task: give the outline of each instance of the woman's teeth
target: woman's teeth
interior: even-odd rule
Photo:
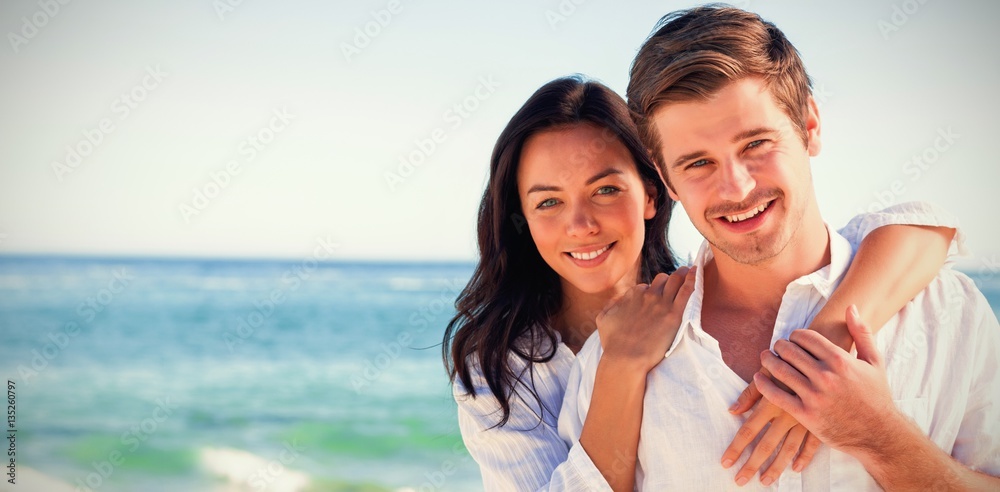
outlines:
[[[729,216],[725,216],[726,220],[731,223],[738,222],[751,218],[755,216],[766,209],[769,203],[765,203],[760,205],[756,208],[744,214],[735,215]]]
[[[595,258],[609,249],[611,245],[610,244],[600,249],[591,252],[581,253],[570,252],[569,254],[574,258],[580,260],[590,260]]]

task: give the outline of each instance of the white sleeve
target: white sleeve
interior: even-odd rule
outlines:
[[[838,233],[849,241],[854,251],[858,249],[863,239],[875,229],[889,225],[915,225],[924,226],[947,227],[956,229],[956,234],[949,249],[946,265],[954,263],[955,259],[967,254],[964,231],[960,228],[958,219],[940,207],[926,202],[906,202],[887,207],[877,212],[860,214],[851,219]]]
[[[476,366],[473,370],[473,382],[476,387],[476,398],[471,398],[456,381],[454,393],[458,408],[459,425],[466,448],[479,465],[486,491],[579,491],[583,490],[610,491],[610,487],[578,442],[571,446],[560,437],[555,426],[554,415],[547,419],[540,418],[539,406],[532,395],[515,395],[511,398],[510,419],[503,427],[493,427],[500,419],[499,405]],[[556,409],[561,402],[555,400]]]
[[[1000,477],[1000,324],[986,299],[969,280],[967,284],[971,293],[967,294],[975,299],[976,319],[975,326],[961,327],[963,334],[976,338],[966,345],[973,348],[967,356],[972,357],[973,375],[968,395],[968,399],[951,455],[960,462],[974,470],[990,475]]]

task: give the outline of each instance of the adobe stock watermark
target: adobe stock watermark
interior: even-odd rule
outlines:
[[[900,5],[894,3],[891,7],[891,13],[887,19],[881,19],[877,22],[877,26],[884,40],[888,40],[891,34],[899,31],[913,16],[917,14],[921,7],[926,4],[929,0],[903,0]]]
[[[40,372],[46,369],[51,362],[70,345],[71,341],[80,334],[80,328],[90,323],[114,301],[115,297],[123,292],[136,278],[124,267],[116,271],[112,271],[112,277],[108,282],[107,286],[101,289],[94,296],[89,296],[77,306],[76,312],[79,317],[79,321],[70,321],[64,324],[61,330],[47,333],[45,342],[38,348],[32,350],[29,365],[20,364],[17,369],[21,380],[28,384]]]
[[[447,129],[440,126],[433,129],[426,138],[415,138],[413,150],[399,156],[395,171],[385,171],[383,175],[389,189],[394,192],[400,184],[404,183],[410,176],[434,154],[440,145],[447,141],[449,131],[456,130],[481,107],[482,103],[490,98],[501,84],[494,79],[493,75],[478,78],[478,84],[471,93],[445,111],[442,116],[444,123],[449,124]]]
[[[988,282],[993,280],[1000,272],[1000,258],[995,254],[989,258],[982,258],[977,277],[975,280],[976,285],[978,289],[983,290],[983,282]]]
[[[319,266],[319,262],[331,258],[335,250],[341,248],[340,244],[332,241],[331,236],[317,238],[316,243],[311,255],[285,271],[280,278],[281,286],[271,290],[267,296],[254,302],[254,308],[245,316],[238,316],[236,328],[232,330],[226,330],[223,334],[223,339],[230,353],[234,353],[237,347],[253,336],[266,320],[270,318],[279,307],[287,301],[289,293],[298,290],[303,282],[309,279]]]
[[[412,311],[408,319],[409,328],[400,332],[388,343],[381,343],[379,353],[364,362],[361,369],[355,372],[351,379],[351,383],[355,393],[359,394],[379,378],[400,356],[403,350],[410,348],[416,336],[426,331],[445,310],[452,307],[456,298],[465,285],[465,281],[454,277],[440,292],[437,297]]]
[[[235,11],[235,9],[243,4],[244,0],[213,0],[212,5],[220,22],[225,22],[225,16]]]
[[[283,444],[284,448],[278,453],[277,458],[271,460],[251,472],[245,482],[255,490],[260,491],[267,490],[278,478],[287,477],[281,484],[289,487],[297,485],[296,491],[308,485],[308,478],[301,474],[286,477],[287,467],[294,463],[301,455],[305,451],[304,447],[300,446],[297,439],[293,439],[290,444],[287,440]],[[297,482],[293,484],[289,482]]]
[[[586,3],[588,0],[560,0],[555,8],[546,10],[545,15],[551,29],[556,30],[559,24],[566,22],[572,16],[577,13],[579,7]]]
[[[192,197],[190,202],[183,202],[178,205],[178,211],[186,224],[190,224],[193,217],[200,215],[233,181],[243,171],[242,166],[253,162],[262,151],[273,142],[276,137],[287,129],[288,125],[296,116],[287,112],[287,107],[272,109],[272,115],[264,126],[241,141],[236,146],[237,153],[244,158],[242,162],[238,159],[231,159],[223,169],[216,170],[209,173],[209,179],[202,185],[192,189]]]
[[[76,144],[67,146],[63,162],[53,161],[50,166],[60,182],[64,181],[64,176],[71,173],[75,170],[104,143],[106,137],[116,130],[116,119],[119,124],[125,121],[139,105],[156,89],[169,74],[161,70],[160,65],[146,67],[146,74],[142,77],[141,81],[128,90],[122,93],[112,101],[109,109],[112,115],[101,118],[95,126],[82,131],[83,137]]]
[[[960,134],[955,133],[950,126],[946,128],[939,128],[933,142],[920,151],[912,155],[910,159],[902,165],[901,172],[910,178],[911,183],[920,180],[942,156],[946,152],[961,138]],[[900,197],[904,195],[907,191],[906,185],[903,179],[895,179],[886,188],[872,192],[875,200],[866,207],[858,208],[858,214],[873,213],[898,202]]]
[[[341,42],[340,48],[348,64],[353,61],[353,57],[358,55],[371,44],[373,40],[382,34],[383,30],[389,27],[395,16],[399,15],[403,10],[403,6],[399,0],[390,0],[384,9],[370,11],[371,20],[367,21],[363,26],[354,28],[355,33],[350,43],[346,42]]]
[[[84,477],[75,479],[76,492],[92,492],[100,488],[112,478],[117,468],[123,465],[127,461],[128,455],[138,450],[151,436],[157,432],[161,424],[167,421],[179,407],[171,403],[169,397],[156,399],[156,404],[150,416],[133,425],[120,435],[120,446],[110,451],[104,460],[91,462],[92,471]]]
[[[15,54],[19,53],[21,47],[25,46],[39,34],[44,27],[62,11],[62,6],[69,4],[71,0],[39,0],[37,3],[39,9],[29,16],[22,16],[20,28],[18,32],[12,31],[8,32],[8,37],[11,47]]]

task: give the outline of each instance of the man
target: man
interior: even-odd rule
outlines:
[[[697,281],[679,331],[663,361],[648,374],[635,484],[646,490],[724,489],[736,487],[820,490],[1000,488],[1000,449],[1000,363],[1000,325],[983,296],[965,275],[946,269],[874,337],[849,313],[849,327],[857,345],[857,357],[801,328],[808,325],[845,273],[854,253],[849,243],[823,223],[812,186],[809,159],[820,152],[820,120],[803,65],[793,47],[778,29],[751,13],[732,8],[703,7],[667,15],[640,50],[632,67],[628,98],[644,140],[660,166],[672,197],[679,201],[707,242],[696,257]],[[735,435],[741,420],[726,410],[751,378],[772,402],[790,413],[826,444],[801,473],[785,473],[773,484],[768,476],[759,482],[737,481],[718,464],[726,447],[718,437]],[[595,336],[580,351],[566,394],[559,424],[564,439],[576,440],[586,416],[601,346]],[[764,366],[797,394],[788,393],[756,372]]]

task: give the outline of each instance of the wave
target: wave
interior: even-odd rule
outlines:
[[[288,468],[279,458],[269,460],[246,451],[232,448],[222,448],[206,447],[199,450],[199,463],[204,470],[226,481],[226,487],[221,490],[228,492],[257,491],[280,492],[305,492],[312,482],[310,476],[302,472]],[[284,461],[294,461],[294,456],[286,452]]]

